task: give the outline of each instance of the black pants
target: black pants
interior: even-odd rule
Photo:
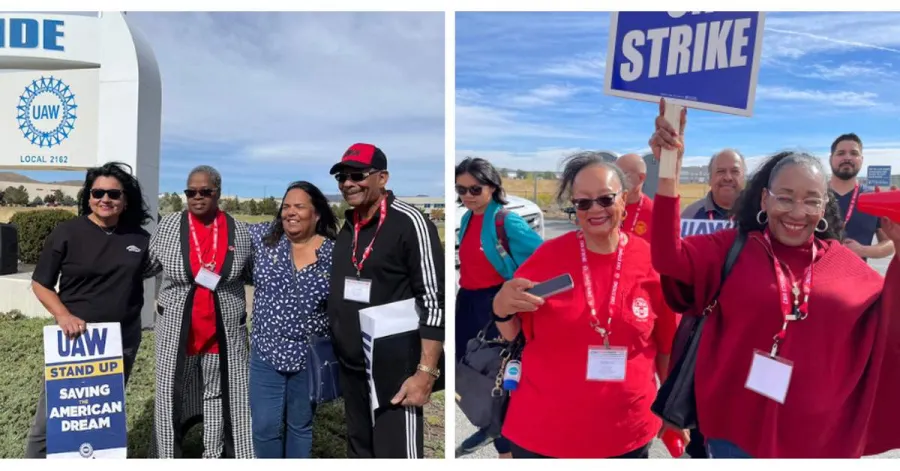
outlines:
[[[424,431],[423,408],[386,405],[376,410],[373,424],[370,402],[370,393],[365,371],[351,370],[342,365],[340,369],[340,380],[345,409],[347,436],[347,458],[424,458]]]
[[[41,459],[46,458],[47,446],[47,416],[46,393],[45,383],[42,379],[41,387],[36,412],[30,429],[26,438],[25,458],[32,459]],[[129,335],[129,339],[124,338],[126,333],[123,326],[123,355],[124,379],[126,387],[136,358],[141,341],[140,331],[138,330],[137,335]]]
[[[548,458],[552,458],[547,456],[541,455],[525,449],[512,442],[510,442],[513,459]],[[649,458],[649,452],[652,441],[642,447],[619,456],[609,457],[614,459],[621,458],[628,458],[645,459]]]
[[[690,430],[690,442],[684,451],[693,459],[704,459],[708,458],[707,451],[705,444],[705,438],[697,428]]]

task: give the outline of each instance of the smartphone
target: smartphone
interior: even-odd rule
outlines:
[[[538,284],[525,292],[542,298],[546,298],[569,290],[574,287],[573,280],[570,274],[564,274]]]

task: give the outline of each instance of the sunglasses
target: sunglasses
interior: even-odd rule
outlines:
[[[467,192],[473,196],[478,196],[482,194],[483,190],[482,186],[477,186],[468,187],[457,185],[456,187],[456,191],[459,196],[465,196]]]
[[[102,199],[106,195],[112,200],[118,200],[122,197],[123,191],[116,189],[91,189],[90,192],[91,197],[95,199]]]
[[[199,190],[187,189],[183,191],[187,198],[193,198],[199,193],[201,197],[207,198],[211,197],[216,191],[212,189],[201,189]]]
[[[360,172],[338,173],[334,175],[337,182],[342,183],[349,179],[354,182],[360,182],[364,180],[370,176],[381,172],[379,171],[373,171],[369,172]]]
[[[583,198],[573,199],[571,204],[581,211],[589,211],[595,203],[602,207],[607,208],[613,205],[615,202],[617,194],[613,193],[608,195],[601,196],[594,199]]]

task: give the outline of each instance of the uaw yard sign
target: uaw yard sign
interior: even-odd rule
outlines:
[[[87,331],[75,339],[69,339],[58,326],[44,326],[45,377],[47,405],[47,458],[127,458],[127,439],[124,384],[124,368],[120,325],[116,323],[88,324]]]
[[[765,13],[760,12],[612,12],[607,58],[605,91],[608,95],[654,102],[664,97],[670,103],[697,109],[748,116],[752,113],[761,54]]]

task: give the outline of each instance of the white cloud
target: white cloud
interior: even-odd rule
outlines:
[[[820,64],[816,64],[812,66],[812,71],[798,74],[800,77],[837,81],[842,81],[848,79],[861,79],[884,78],[896,76],[896,74],[882,67],[865,64],[840,64],[836,66]]]
[[[522,116],[515,112],[479,105],[462,104],[457,101],[456,110],[456,136],[457,146],[464,145],[474,142],[489,142],[501,139],[516,138],[582,138],[587,137],[547,125],[527,123],[521,120]]]
[[[791,101],[825,103],[830,106],[839,107],[873,107],[878,106],[878,94],[870,92],[806,90],[794,89],[788,87],[778,86],[757,86],[756,97],[760,99]]]
[[[537,88],[532,89],[523,94],[514,96],[510,99],[510,103],[515,106],[522,106],[526,107],[535,106],[543,106],[552,105],[571,97],[580,91],[577,87],[554,85],[544,85]]]
[[[874,12],[868,13],[842,12],[823,13],[814,14],[780,14],[767,16],[764,54],[768,59],[783,58],[797,58],[810,54],[834,51],[846,51],[856,49],[878,50],[891,53],[900,54],[900,27],[894,15]]]
[[[328,174],[326,165],[337,160],[349,144],[369,141],[384,149],[390,161],[441,162],[444,146],[444,24],[443,13],[133,13],[128,15],[145,36],[152,39],[163,82],[163,140],[193,148],[210,145],[230,148],[235,156],[249,158],[260,164],[293,161],[298,165],[289,172]],[[238,166],[220,169],[225,173],[242,171]]]
[[[605,72],[606,63],[605,54],[598,56],[582,56],[551,64],[538,71],[539,74],[561,76],[574,78],[599,79],[603,77]]]

